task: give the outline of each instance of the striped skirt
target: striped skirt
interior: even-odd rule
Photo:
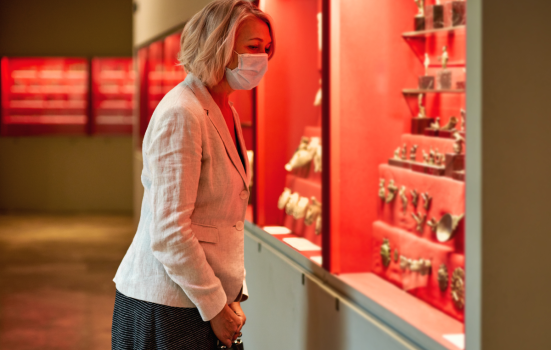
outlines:
[[[114,309],[112,328],[112,350],[211,350],[216,349],[217,339],[211,327],[209,322],[203,322],[197,308],[184,308],[167,306],[139,300],[128,297],[117,291]]]

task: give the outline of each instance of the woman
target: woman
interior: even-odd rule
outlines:
[[[239,304],[247,298],[244,265],[244,220],[249,194],[248,188],[250,171],[238,115],[227,99],[234,90],[254,88],[267,70],[268,60],[274,53],[272,26],[269,17],[249,2],[241,0],[215,0],[189,21],[182,33],[179,60],[188,74],[186,79],[164,97],[153,114],[143,142],[143,170],[141,178],[145,190],[137,233],[114,278],[117,288],[112,333],[113,349],[214,349],[217,339],[229,348],[247,320]]]

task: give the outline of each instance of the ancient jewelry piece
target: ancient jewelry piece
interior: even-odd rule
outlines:
[[[425,214],[421,215],[421,214],[412,213],[412,216],[416,223],[417,223],[416,230],[421,233],[423,232],[423,228],[425,220],[426,220],[426,216]]]
[[[432,197],[427,193],[429,192],[426,192],[421,195],[422,198],[424,203],[423,204],[424,209],[428,211],[430,207],[432,199]]]
[[[404,214],[407,210],[408,200],[406,193],[406,186],[401,186],[399,193],[399,196],[401,200],[402,204],[402,209],[404,212]]]
[[[428,226],[430,226],[431,230],[433,233],[436,232],[437,225],[438,223],[435,218],[431,218],[427,223]]]
[[[293,215],[295,206],[296,206],[298,202],[300,197],[298,193],[296,192],[292,194],[291,194],[289,199],[285,207],[285,211],[287,215]]]
[[[413,145],[410,151],[410,157],[409,157],[411,161],[416,161],[416,152],[418,147],[417,145]]]
[[[452,275],[451,287],[451,291],[452,299],[456,308],[460,309],[464,309],[465,299],[465,285],[464,281],[465,277],[465,271],[461,268],[456,268]]]
[[[288,202],[291,195],[291,189],[287,188],[285,188],[283,192],[280,196],[277,205],[278,209],[283,210]]]
[[[431,273],[432,269],[432,262],[427,259],[409,259],[402,255],[400,258],[400,270],[408,270],[412,272],[420,273],[422,275],[426,275]]]
[[[293,211],[293,215],[296,219],[300,219],[304,217],[309,203],[309,199],[305,197],[300,197],[300,198],[295,206],[294,205]]]
[[[395,197],[397,190],[398,192],[398,187],[394,184],[394,180],[391,179],[389,182],[388,187],[388,193],[385,200],[387,204],[393,201]]]
[[[390,245],[388,239],[384,239],[382,244],[381,246],[380,253],[382,260],[384,266],[387,267],[389,266],[391,259],[391,250]]]
[[[457,125],[458,121],[456,117],[455,116],[451,116],[447,124],[440,128],[440,130],[445,131],[450,131],[455,130],[455,126]]]
[[[449,279],[447,266],[445,264],[441,264],[438,270],[438,282],[440,290],[443,292],[448,288]]]
[[[379,189],[378,196],[382,199],[384,200],[386,196],[385,183],[385,179],[380,179],[379,185]]]
[[[399,254],[398,249],[395,249],[394,252],[394,261],[397,262],[398,262],[399,258]]]
[[[417,191],[414,189],[410,191],[410,193],[412,197],[412,203],[415,209],[417,207],[418,201],[419,196]]]
[[[407,146],[404,142],[402,149],[401,150],[401,159],[403,160],[407,160]]]
[[[439,242],[445,242],[450,240],[454,235],[458,225],[460,221],[464,218],[464,214],[458,215],[452,215],[446,212],[442,217],[438,223],[436,230],[436,237]]]
[[[312,202],[308,207],[306,211],[304,223],[308,226],[312,225],[314,222],[317,216],[321,216],[321,212],[322,206],[321,202],[317,201],[316,197],[311,197],[311,202]]]

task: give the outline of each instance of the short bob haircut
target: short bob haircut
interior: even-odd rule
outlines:
[[[270,17],[250,2],[243,0],[215,0],[192,17],[183,30],[180,41],[181,47],[177,58],[187,73],[191,73],[198,77],[206,86],[211,87],[217,84],[224,78],[225,68],[231,60],[237,30],[242,22],[248,18],[255,17],[265,22],[268,26],[272,41],[268,55],[269,59],[273,56],[275,47],[272,21]]]

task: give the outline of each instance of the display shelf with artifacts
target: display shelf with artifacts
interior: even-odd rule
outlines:
[[[90,64],[87,58],[51,58],[1,57],[1,121],[0,132],[2,136],[64,135],[84,135],[90,132],[89,128],[90,106]]]
[[[277,30],[277,52],[300,52],[291,60],[284,60],[276,53],[263,80],[257,88],[258,114],[255,123],[255,185],[253,191],[255,195],[254,222],[268,232],[274,232],[273,227],[287,228],[288,234],[274,234],[275,237],[318,264],[321,264],[323,202],[322,195],[323,170],[322,157],[323,132],[322,127],[322,108],[324,96],[322,94],[322,17],[320,0],[308,0],[297,2],[273,1],[260,2],[261,8],[271,15],[276,23],[286,23]],[[298,245],[294,243],[305,241],[288,238],[300,238],[312,243],[307,245]]]
[[[132,133],[134,105],[135,75],[132,58],[92,58],[92,134],[101,135],[128,135]]]

